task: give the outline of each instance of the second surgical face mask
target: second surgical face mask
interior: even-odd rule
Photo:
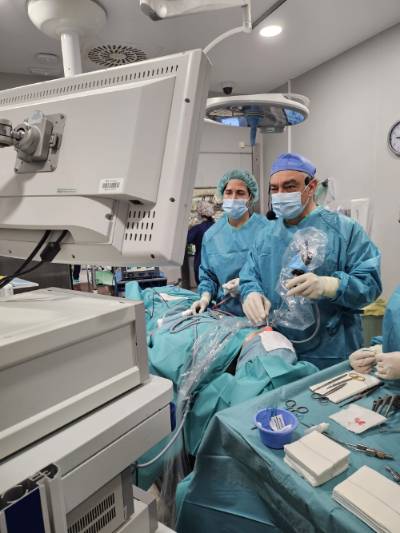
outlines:
[[[239,199],[224,199],[222,207],[225,213],[227,213],[228,217],[236,220],[241,218],[248,210],[247,201]]]
[[[301,192],[292,192],[290,193],[276,193],[272,195],[272,206],[273,210],[277,216],[288,220],[293,219],[299,216],[302,212],[304,208],[301,201]]]
[[[273,210],[277,216],[289,220],[296,218],[301,215],[305,208],[308,202],[304,205],[302,204],[301,195],[302,193],[298,191],[294,192],[288,193],[274,193],[272,196],[272,206]]]

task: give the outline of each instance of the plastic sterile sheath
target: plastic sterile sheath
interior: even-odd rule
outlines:
[[[182,372],[177,388],[176,405],[176,429],[171,438],[176,438],[175,442],[166,452],[164,456],[164,467],[159,508],[159,518],[167,525],[174,526],[175,518],[175,499],[176,485],[189,473],[189,462],[185,448],[182,433],[186,417],[190,409],[193,395],[196,389],[218,357],[241,328],[249,328],[248,322],[242,319],[226,317],[222,316],[212,329],[197,337],[192,350],[192,358],[186,362],[186,366]]]
[[[322,265],[325,259],[326,252],[327,238],[326,234],[315,228],[310,227],[296,231],[283,257],[281,273],[276,288],[277,293],[281,296],[282,302],[279,308],[273,312],[272,320],[272,324],[279,329],[280,327],[303,331],[316,323],[316,319],[314,307],[310,300],[306,298],[297,296],[288,296],[286,285],[287,281],[297,275],[301,275],[307,272],[312,272]]]

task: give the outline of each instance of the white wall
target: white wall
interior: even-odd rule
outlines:
[[[206,123],[204,126],[201,142],[198,165],[195,183],[195,187],[215,187],[220,179],[228,170],[236,168],[244,169],[253,173],[260,187],[260,200],[255,206],[256,211],[266,212],[264,207],[266,203],[264,189],[265,191],[264,178],[262,171],[262,137],[258,134],[256,145],[252,148],[249,144],[250,140],[250,132],[248,128],[227,127]]]
[[[382,251],[382,274],[384,285],[384,294],[387,298],[400,281],[400,226],[399,222],[400,208],[400,159],[393,155],[387,147],[387,137],[389,129],[400,117],[400,25],[390,29],[292,81],[292,91],[308,96],[311,101],[310,118],[302,125],[292,128],[292,150],[304,154],[316,164],[319,177],[335,178],[337,195],[339,203],[347,203],[351,198],[370,197],[374,213],[372,238]],[[264,169],[267,174],[273,159],[278,154],[287,150],[287,134],[280,136],[265,135],[264,152]]]
[[[235,168],[243,168],[252,171],[251,147],[249,145],[249,130],[245,128],[227,127],[205,123],[202,136],[195,187],[214,187],[227,170]]]

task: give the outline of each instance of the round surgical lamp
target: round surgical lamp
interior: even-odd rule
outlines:
[[[215,123],[226,126],[239,127],[250,127],[250,144],[254,146],[257,128],[263,133],[279,133],[283,132],[285,127],[300,124],[309,116],[309,99],[301,95],[272,93],[273,94],[264,94],[229,96],[210,98],[207,100],[206,111],[206,121]]]

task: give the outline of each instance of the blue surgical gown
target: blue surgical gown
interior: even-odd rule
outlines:
[[[295,348],[300,360],[307,360],[322,369],[347,359],[348,355],[362,346],[362,331],[360,310],[375,300],[381,292],[380,265],[380,253],[359,224],[350,218],[318,207],[296,225],[287,226],[282,219],[270,221],[264,231],[259,234],[244,266],[240,273],[240,285],[242,301],[253,291],[263,293],[271,300],[273,310],[281,305],[281,299],[276,291],[276,287],[282,266],[282,257],[295,232],[308,227],[315,227],[327,235],[328,241],[324,263],[314,271],[319,276],[333,276],[339,279],[340,285],[335,298],[322,298],[316,302],[315,316],[320,313],[320,328],[311,341],[295,344]],[[305,331],[293,330],[286,328],[281,328],[282,333],[290,339],[299,341],[308,339],[315,330],[315,323]]]
[[[383,352],[387,352],[400,351],[400,286],[398,286],[391,297],[386,308],[383,323]]]
[[[228,281],[239,276],[240,270],[245,262],[248,252],[253,244],[258,233],[267,226],[267,219],[262,215],[253,213],[245,224],[237,228],[230,225],[226,214],[207,230],[204,236],[201,251],[201,262],[199,274],[200,282],[198,288],[198,293],[209,292],[218,303],[225,297],[221,286]],[[239,298],[234,298],[220,308],[239,316],[244,316]]]

